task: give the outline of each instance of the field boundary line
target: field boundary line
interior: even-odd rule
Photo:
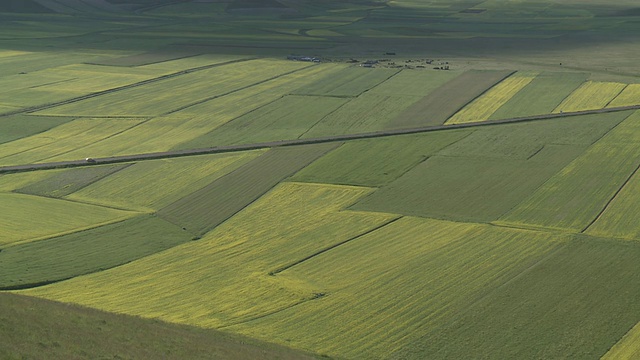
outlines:
[[[192,68],[187,69],[134,83],[83,95],[53,103],[38,105],[0,114],[0,117],[6,117],[21,114],[31,113],[81,101],[113,93],[138,87],[169,79],[217,67],[227,65],[254,60],[258,58],[252,57],[250,58],[244,58]]]
[[[124,155],[93,159],[90,163],[84,160],[78,160],[47,163],[6,166],[0,166],[0,174],[60,168],[64,168],[126,162],[131,162],[169,158],[244,151],[269,148],[336,142],[413,134],[459,129],[482,127],[543,120],[549,120],[582,115],[600,114],[636,110],[640,110],[640,104],[630,106],[562,113],[563,114],[548,114],[506,119],[448,125],[439,125],[423,127],[341,135],[304,139],[287,140],[259,143],[235,145],[229,145],[195,149],[180,150],[129,155]]]
[[[586,227],[581,230],[580,233],[584,233],[601,218],[606,211],[617,197],[627,185],[631,180],[640,170],[640,160],[636,167],[617,190],[615,192],[611,198],[607,202],[599,213],[588,223]]]
[[[195,102],[169,111],[160,115],[160,116],[164,116],[172,114],[186,109],[195,106],[205,103],[209,101],[251,88],[252,87],[260,85],[294,73],[308,69],[317,65],[310,65],[304,67],[283,73],[277,75],[245,86],[229,91],[225,93],[206,98]]]
[[[510,77],[517,73],[517,71],[515,70],[513,71],[497,81],[494,84],[487,88],[478,95],[471,99],[463,105],[458,109],[451,115],[444,120],[443,125],[444,125],[453,117],[462,110],[478,99],[484,95],[489,91]],[[447,126],[452,126],[457,124],[451,124]]]
[[[605,108],[608,106],[616,99],[628,88],[630,84],[625,84],[625,86],[612,98],[604,105],[604,109]]]
[[[338,247],[360,238],[376,231],[401,219],[404,216],[398,216],[362,233],[337,243],[329,246],[303,258],[289,264],[280,267],[276,269],[269,272],[268,275],[274,276],[289,269],[298,265],[315,257],[323,254]]]

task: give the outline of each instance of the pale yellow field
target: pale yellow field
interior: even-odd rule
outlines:
[[[55,199],[12,193],[0,193],[0,241],[0,245],[14,244],[23,242],[34,241],[39,239],[63,234],[114,222],[131,217],[140,213],[119,210]]]
[[[493,87],[480,97],[476,99],[449,119],[445,124],[454,124],[484,121],[490,118],[491,115],[534,79],[537,73],[525,72],[518,72]]]
[[[634,359],[640,358],[640,323],[635,326],[617,343],[600,359],[604,360]]]
[[[630,84],[614,99],[611,102],[607,107],[617,107],[635,105],[640,105],[640,84]]]
[[[90,154],[72,153],[73,151],[101,141],[131,128],[141,123],[143,120],[117,119],[78,119],[36,135],[0,145],[0,164],[4,165],[25,164],[51,160],[53,158],[60,160],[77,160],[94,156]]]
[[[117,268],[24,292],[32,295],[82,304],[112,311],[207,327],[217,327],[234,324],[271,313],[311,299],[321,290],[312,282],[286,276],[272,276],[268,273],[312,254],[322,249],[361,234],[396,217],[388,214],[339,211],[371,191],[367,188],[313,184],[283,183],[254,203],[197,241],[189,243]]]
[[[145,210],[158,209],[204,186],[218,178],[230,172],[263,153],[263,150],[232,154],[208,155],[140,162],[105,178],[66,197],[80,201],[124,208]]]
[[[589,110],[605,108],[608,104],[624,90],[627,85],[625,84],[610,82],[603,82],[587,81],[566,98],[553,112],[554,113],[568,112]]]

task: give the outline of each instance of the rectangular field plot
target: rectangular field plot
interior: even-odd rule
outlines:
[[[337,149],[322,157],[293,176],[294,181],[371,186],[382,186],[394,180],[428,157],[434,154],[441,149],[467,136],[470,132],[460,131],[443,132],[372,139],[347,142]]]
[[[332,250],[309,259],[275,277],[304,280],[317,285],[326,294],[319,299],[232,327],[234,331],[262,338],[268,333],[271,341],[286,342],[295,347],[312,349],[318,353],[349,358],[386,359],[397,350],[438,329],[466,311],[474,303],[520,274],[562,245],[561,241],[548,234],[415,218],[404,218]],[[464,339],[449,338],[455,343]]]
[[[368,91],[373,94],[402,96],[426,96],[447,82],[460,75],[460,72],[452,71],[444,71],[438,72],[410,70],[405,69],[400,72],[386,81]]]
[[[401,113],[392,121],[386,124],[386,128],[410,128],[423,126],[442,125],[449,118],[487,90],[504,79],[512,73],[511,71],[476,71],[472,70],[464,73],[443,84],[418,101]]]
[[[527,159],[535,154],[546,145],[559,144],[587,146],[592,144],[629,116],[630,112],[617,112],[606,114],[584,115],[559,119],[537,121],[528,123],[507,124],[496,126],[480,128],[467,137],[441,151],[439,155],[455,156],[501,158]]]
[[[570,94],[580,86],[587,78],[588,74],[582,73],[574,73],[564,72],[560,73],[550,72],[545,72],[538,75],[529,84],[516,94],[490,116],[489,119],[500,119],[513,118],[552,113],[555,108]]]
[[[555,113],[588,110],[599,109],[604,108],[625,89],[626,84],[607,82],[600,82],[588,81],[582,85],[564,100],[553,112]]]
[[[570,146],[548,147],[549,153],[544,155],[544,160],[538,162],[535,157],[530,160],[493,159],[489,158],[469,158],[434,156],[420,164],[390,184],[378,190],[373,194],[354,205],[353,209],[365,211],[375,211],[407,215],[464,221],[487,222],[495,220],[519,203],[579,154],[583,149],[575,149]]]
[[[615,107],[636,105],[640,105],[640,84],[629,84],[620,94],[607,105],[607,107]]]
[[[54,199],[18,194],[0,193],[0,245],[12,244],[31,241],[47,237],[68,233],[119,221],[135,215],[137,213]]]
[[[463,358],[513,359],[599,359],[640,319],[640,303],[637,299],[640,295],[640,274],[637,270],[637,265],[640,260],[640,248],[637,243],[625,243],[595,239],[576,239],[501,287],[496,289],[465,310],[461,316],[441,328],[431,330],[421,339],[406,347],[396,354],[397,358],[429,359],[434,358],[458,359]],[[631,359],[635,346],[613,348],[609,359]]]
[[[77,160],[89,156],[68,155],[73,151],[112,136],[133,127],[141,122],[141,120],[117,119],[80,119],[69,122],[45,132],[36,135],[0,145],[0,164],[4,165],[23,164],[45,161],[54,157],[58,160]]]
[[[69,195],[68,199],[117,207],[140,209],[152,209],[157,210],[207,185],[213,181],[231,172],[262,154],[264,151],[251,151],[242,153],[196,156],[181,158],[139,162]]]
[[[640,165],[640,150],[637,145],[640,130],[640,118],[637,113],[623,122],[597,142],[582,155],[553,177],[530,196],[502,218],[499,222],[524,226],[528,225],[577,231],[583,231],[599,214],[632,174]],[[605,226],[603,221],[600,226]]]
[[[292,94],[309,95],[322,95],[327,96],[350,97],[357,96],[392,77],[400,71],[396,69],[370,69],[355,67],[351,67],[343,69],[339,72],[326,77],[318,81],[297,89]]]
[[[266,142],[295,139],[299,138],[317,123],[344,105],[349,100],[341,98],[309,96],[287,96],[266,105],[224,124],[211,133],[206,135],[209,143],[216,146]]]
[[[280,185],[201,239],[139,260],[117,268],[28,291],[34,295],[82,304],[108,310],[206,327],[215,327],[229,325],[265,315],[313,299],[320,290],[306,280],[269,275],[273,271],[378,227],[394,219],[393,215],[340,211],[366,193],[371,189],[341,186],[286,183]]]
[[[162,218],[180,226],[196,234],[202,234],[214,228],[257,199],[280,182],[292,175],[312,162],[338,146],[340,144],[318,144],[272,149],[242,166],[235,171],[184,197],[159,210],[158,215]]]
[[[420,99],[414,96],[400,96],[382,95],[371,93],[366,93],[351,100],[343,106],[326,116],[306,133],[304,134],[303,138],[311,138],[345,134],[351,134],[376,131],[386,128],[388,123],[398,116],[398,114]]]
[[[192,236],[187,232],[174,225],[150,215],[145,215],[120,222],[53,238],[21,244],[4,249],[0,254],[0,289],[4,290],[37,286],[107,269],[150,255],[191,240]]]
[[[273,78],[277,77],[289,72],[301,69],[311,65],[292,62],[261,60],[254,60],[241,63],[226,65],[206,70],[186,74],[176,77],[141,86],[103,95],[90,99],[41,111],[40,114],[62,115],[66,114],[88,116],[151,116],[164,114],[215,96],[219,96]]]
[[[447,120],[446,124],[454,124],[483,121],[489,119],[493,113],[512,98],[516,94],[530,83],[534,79],[537,74],[526,72],[517,72],[494,86],[481,96],[472,102],[453,116]]]

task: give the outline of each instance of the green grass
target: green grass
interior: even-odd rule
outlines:
[[[490,116],[489,119],[502,119],[544,114],[551,113],[560,103],[583,83],[589,75],[584,73],[560,72],[545,72],[540,74],[528,85],[514,96]]]
[[[159,210],[158,216],[172,223],[177,224],[195,234],[201,235],[217,226],[251,203],[282,181],[337,146],[330,143],[296,147],[280,148],[272,149],[261,156],[247,163],[235,171],[180,199]]]
[[[36,359],[76,359],[80,358],[103,359],[109,358],[142,359],[142,358],[174,360],[188,359],[201,360],[215,358],[235,360],[251,359],[268,360],[282,360],[315,359],[319,358],[310,354],[240,336],[212,330],[208,330],[104,312],[92,309],[14,294],[0,293],[0,318],[3,319],[0,334],[4,342],[0,350],[0,357],[9,360],[29,358]]]
[[[0,289],[28,288],[105,270],[167,249],[192,240],[192,235],[176,226],[153,216],[144,215],[120,222],[45,240],[21,244],[4,249],[0,254]]]
[[[442,125],[449,118],[474,99],[481,95],[487,90],[508,76],[512,72],[508,71],[475,71],[471,70],[464,73],[443,84],[415,103],[392,121],[387,124],[386,128],[408,128],[435,125]]]
[[[606,353],[640,318],[640,305],[637,300],[640,290],[637,286],[640,276],[636,270],[640,255],[640,247],[636,244],[585,238],[578,238],[550,255],[502,287],[496,289],[465,310],[464,314],[443,327],[431,330],[425,337],[407,346],[398,354],[398,358],[478,358],[511,359],[570,358],[597,359]]]
[[[430,133],[418,135],[397,136],[385,138],[351,141],[344,144],[337,149],[324,156],[302,170],[291,178],[295,181],[355,185],[377,187],[385,185],[399,177],[425,159],[433,154],[470,134],[464,131],[450,131],[445,133]]]
[[[209,155],[151,161],[143,161],[129,166],[122,170],[69,195],[70,200],[94,203],[109,206],[125,208],[158,210],[201,188],[244,165],[264,152],[259,150],[234,154]]]
[[[101,166],[78,168],[70,169],[66,171],[55,173],[50,176],[21,188],[15,190],[17,192],[40,196],[60,198],[75,192],[127,167],[128,165],[108,165]]]
[[[49,130],[72,120],[72,118],[56,117],[44,117],[34,116],[17,115],[9,117],[0,118],[0,143],[4,143],[16,140],[30,136]]]
[[[357,96],[381,83],[397,74],[399,70],[393,69],[376,69],[356,68],[350,67],[319,80],[316,82],[300,88],[294,91],[293,94],[310,95],[322,95],[329,96],[350,97]]]
[[[60,235],[119,221],[136,215],[136,213],[96,206],[28,195],[0,193],[0,211],[3,215],[0,219],[0,245],[9,245],[17,243],[33,241],[43,238]]]
[[[540,152],[541,158],[533,157],[529,160],[520,160],[489,158],[434,156],[429,158],[396,180],[354,205],[352,209],[364,211],[374,211],[461,221],[488,222],[495,220],[517,205],[567,164],[585,150],[578,146],[551,146],[546,148],[546,152]]]
[[[629,177],[640,165],[640,152],[636,144],[638,136],[638,114],[635,113],[598,141],[583,154],[552,178],[506,215],[500,219],[500,223],[524,226],[535,226],[576,231],[582,231],[595,219]]]
[[[330,97],[302,96],[286,96],[278,100],[256,109],[219,127],[209,134],[205,135],[208,143],[217,146],[224,145],[247,144],[296,139],[303,135],[316,124],[343,106],[347,101],[346,99]]]

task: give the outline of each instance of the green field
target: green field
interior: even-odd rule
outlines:
[[[508,76],[512,73],[508,71],[468,71],[443,84],[405,110],[403,113],[398,115],[386,128],[408,128],[431,125],[442,125],[453,115],[487,90]]]
[[[494,112],[488,119],[499,119],[521,117],[551,113],[566,97],[580,86],[586,79],[588,75],[583,73],[561,72],[545,72],[538,75],[525,87]]]
[[[591,224],[621,187],[640,165],[640,153],[635,145],[638,134],[638,112],[628,118],[591,147],[582,155],[557,174],[501,219],[499,223],[538,226],[576,231],[583,231]]]
[[[638,357],[640,326],[640,224],[640,82],[638,78],[640,51],[638,0],[350,0],[199,0],[9,0],[0,3],[0,337],[0,359],[308,359],[630,359]]]
[[[222,223],[239,211],[246,207],[280,182],[336,147],[337,144],[329,144],[307,145],[303,149],[293,148],[283,148],[273,149],[250,161],[228,175],[220,178],[204,187],[158,210],[158,216],[170,222],[178,225],[197,235],[201,235]]]
[[[52,236],[56,236],[123,220],[136,215],[136,213],[108,208],[66,201],[19,194],[0,193],[0,211],[3,215],[0,221],[0,245],[9,245],[33,241]]]

